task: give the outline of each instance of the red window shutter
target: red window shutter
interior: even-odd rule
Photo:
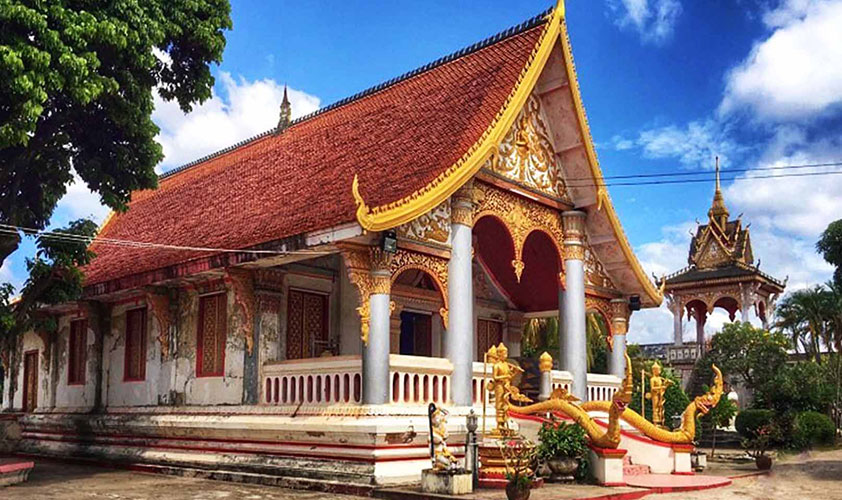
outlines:
[[[146,328],[147,322],[146,308],[127,311],[126,316],[125,347],[124,370],[124,381],[140,381],[145,380],[147,336]]]
[[[85,383],[86,353],[87,320],[79,320],[71,321],[68,343],[68,374],[67,381],[68,385],[80,385]]]
[[[328,319],[327,296],[320,294],[312,293],[296,290],[290,290],[288,296],[287,319],[287,341],[286,354],[287,359],[302,359],[321,355],[328,343]]]
[[[224,376],[224,361],[227,332],[226,295],[223,293],[200,298],[199,319],[197,338],[197,376]]]

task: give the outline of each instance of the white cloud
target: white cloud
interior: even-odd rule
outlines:
[[[102,222],[108,214],[109,209],[103,206],[98,195],[89,190],[84,182],[81,178],[74,174],[73,182],[67,187],[67,191],[58,203],[54,215],[51,219],[50,224],[52,228],[63,225],[71,221],[82,218],[89,218],[98,223]]]
[[[724,126],[715,120],[708,119],[690,122],[684,127],[670,125],[662,127],[646,129],[640,132],[637,138],[633,139],[616,136],[612,138],[614,148],[620,150],[639,148],[645,157],[655,159],[676,158],[686,167],[713,169],[715,156],[719,155],[723,164],[727,164],[728,156],[738,152],[740,148],[735,143],[729,139]]]
[[[666,42],[672,36],[676,22],[682,11],[681,3],[677,0],[609,0],[608,5],[611,12],[617,16],[615,23],[622,28],[630,28],[636,30],[644,43],[660,44]]]
[[[12,268],[12,259],[8,258],[0,266],[0,283],[10,283],[14,286],[16,290],[20,288],[21,280],[17,277]]]
[[[283,93],[283,86],[270,79],[250,81],[241,77],[236,79],[226,72],[220,72],[219,79],[225,98],[214,91],[212,98],[185,115],[175,102],[167,102],[156,96],[153,120],[162,129],[158,139],[164,150],[165,158],[159,168],[165,170],[194,160],[270,129],[277,125],[280,105]],[[321,101],[316,97],[294,89],[287,89],[294,118],[305,115],[318,109]]]
[[[760,118],[780,120],[807,118],[817,115],[842,102],[842,2],[838,0],[824,0],[808,2],[803,0],[788,0],[777,9],[764,14],[764,23],[773,30],[769,37],[755,45],[744,61],[727,74],[725,92],[719,108],[720,113],[728,113],[738,109],[748,109]]]

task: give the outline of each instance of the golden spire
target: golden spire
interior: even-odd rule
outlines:
[[[711,222],[715,222],[723,231],[728,220],[729,212],[725,205],[724,198],[721,191],[720,178],[720,172],[719,157],[716,155],[715,174],[715,192],[712,205],[708,213]]]

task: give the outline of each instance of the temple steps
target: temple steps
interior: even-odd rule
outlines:
[[[644,475],[652,473],[649,465],[633,464],[630,456],[626,455],[623,459],[623,473],[624,477]]]

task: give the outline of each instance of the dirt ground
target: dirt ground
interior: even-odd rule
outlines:
[[[36,466],[31,473],[28,481],[19,485],[0,489],[0,499],[19,500],[64,500],[87,499],[118,500],[226,500],[262,500],[266,499],[285,500],[354,500],[358,497],[317,492],[292,490],[269,486],[248,485],[219,481],[196,479],[110,469],[85,465],[74,465],[49,461],[36,461]]]
[[[687,500],[706,499],[729,500],[738,499],[742,500],[767,499],[796,500],[806,499],[813,500],[842,500],[842,449],[828,451],[816,452],[783,458],[775,462],[769,475],[735,479],[731,486],[714,490],[647,496],[647,499],[677,499]]]
[[[247,500],[277,499],[284,500],[352,500],[358,497],[316,492],[292,490],[268,486],[248,485],[108,469],[89,466],[39,461],[26,484],[0,489],[0,499],[29,500],[53,499],[58,500],[92,499],[123,500],[149,499],[160,500],[228,499]],[[735,479],[731,486],[710,490],[659,495],[647,495],[646,499],[706,499],[740,500],[769,499],[794,500],[842,500],[842,449],[789,457],[776,461],[770,475]],[[568,487],[554,486],[534,491],[536,499],[585,498],[626,491],[631,489],[608,489],[589,486]],[[718,475],[736,475],[752,471],[754,466],[723,466],[711,464],[710,473]],[[485,490],[477,498],[488,499],[505,499],[505,492]]]

